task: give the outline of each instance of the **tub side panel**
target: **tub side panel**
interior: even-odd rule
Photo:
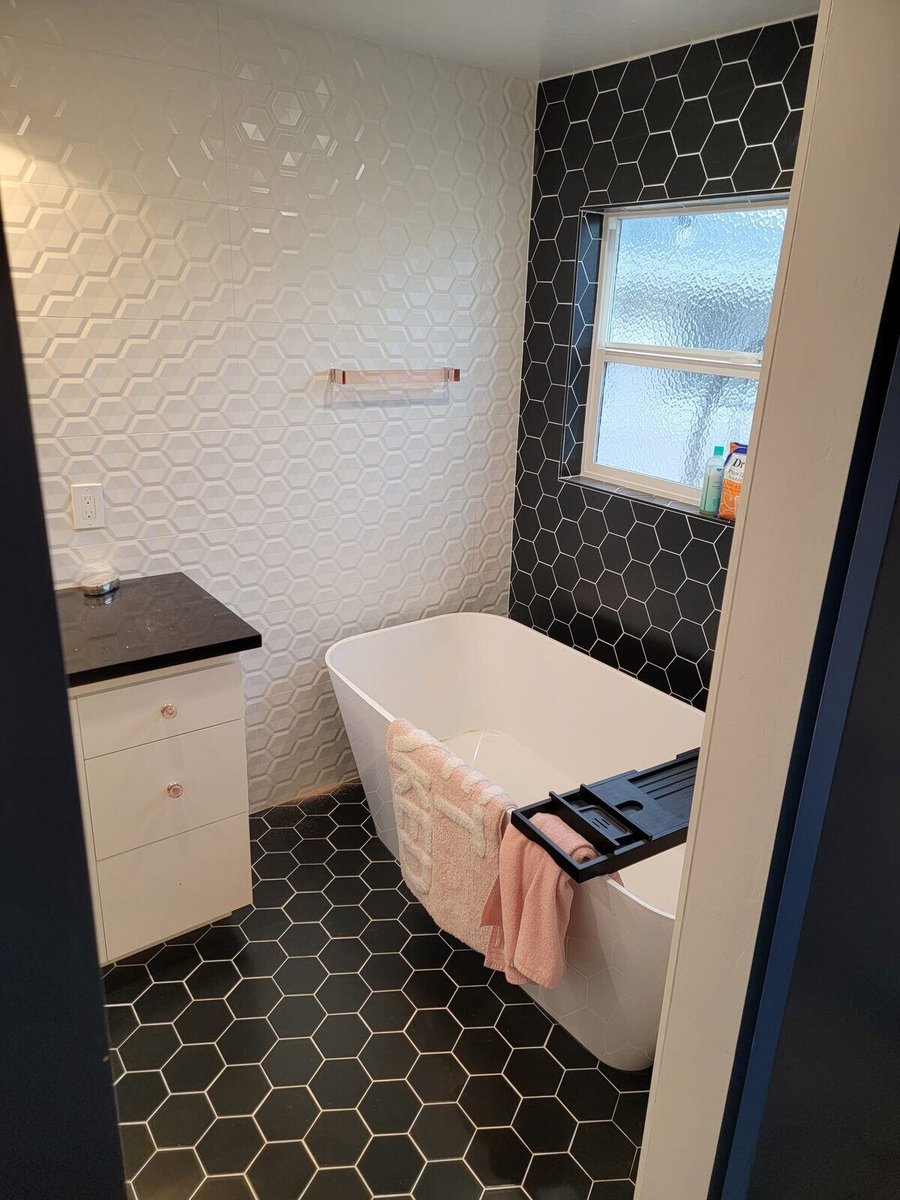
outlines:
[[[623,1071],[641,1070],[651,1065],[654,1056],[672,929],[672,918],[642,906],[601,878],[576,886],[567,944],[567,968],[559,988],[551,990],[530,986],[523,989],[601,1061]]]
[[[358,771],[378,836],[396,858],[400,852],[393,809],[385,748],[388,721],[384,715],[363,696],[332,671],[331,678]]]

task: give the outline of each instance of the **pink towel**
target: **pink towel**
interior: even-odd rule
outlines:
[[[556,988],[566,967],[565,941],[573,895],[573,882],[542,848],[510,825],[502,838],[499,876],[484,906],[482,922],[491,931],[485,958],[487,967],[504,971],[509,982],[516,984],[534,983],[546,988]],[[562,849],[579,862],[596,856],[596,850],[557,816],[539,812],[532,819],[535,825]]]
[[[514,806],[508,795],[426,733],[403,719],[390,724],[387,736],[387,753],[399,839],[400,866],[406,883],[439,926],[481,953],[488,945],[489,931],[482,927],[481,918],[487,897],[498,876],[500,846],[505,814]]]

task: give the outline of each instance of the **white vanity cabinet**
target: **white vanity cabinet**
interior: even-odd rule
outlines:
[[[218,918],[250,902],[251,893],[246,749],[241,666],[234,655],[72,687],[69,696],[100,960],[105,964]]]

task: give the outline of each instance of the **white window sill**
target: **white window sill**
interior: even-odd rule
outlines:
[[[645,503],[683,513],[697,519],[713,522],[718,525],[733,527],[734,521],[701,512],[698,505],[647,492],[607,483],[584,475],[564,475],[560,477],[564,483],[576,485],[584,489],[619,496],[634,501]]]

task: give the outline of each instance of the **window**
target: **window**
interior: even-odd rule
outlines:
[[[698,500],[705,462],[716,444],[748,440],[786,214],[785,199],[756,199],[724,204],[707,203],[614,211],[605,214],[581,474],[610,483],[688,501]]]

